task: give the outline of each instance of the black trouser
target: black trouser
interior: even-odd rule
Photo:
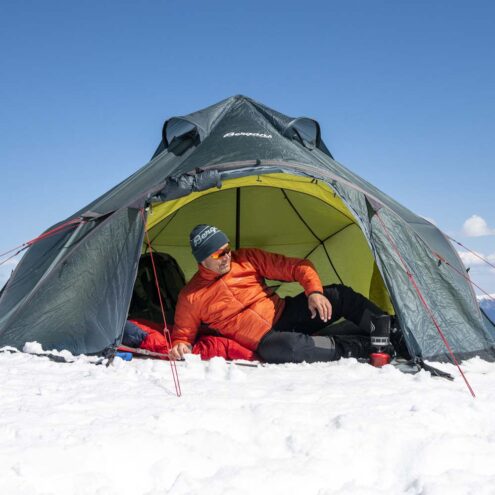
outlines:
[[[332,313],[331,320],[326,322],[320,319],[318,313],[313,320],[308,307],[308,300],[304,292],[293,298],[289,297],[285,298],[285,308],[280,318],[271,330],[262,339],[257,349],[257,353],[265,361],[270,363],[331,361],[339,359],[342,354],[338,337],[334,338],[325,336],[313,336],[313,334],[343,317],[359,326],[362,316],[367,309],[376,314],[383,314],[383,311],[362,295],[357,293],[347,286],[335,284],[323,287],[324,294],[329,300],[332,306]]]

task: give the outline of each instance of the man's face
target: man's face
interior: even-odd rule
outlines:
[[[201,263],[204,267],[212,271],[221,275],[225,274],[229,272],[231,268],[231,256],[230,247],[228,243],[227,243],[214,253],[209,256],[203,261]]]

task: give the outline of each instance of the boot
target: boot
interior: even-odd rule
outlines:
[[[339,336],[334,338],[336,347],[339,353],[341,358],[347,358],[352,357],[357,358],[369,358],[372,349],[369,337],[357,335],[355,336]]]

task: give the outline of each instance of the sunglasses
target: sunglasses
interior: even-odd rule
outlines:
[[[220,249],[211,254],[210,257],[215,260],[217,260],[231,253],[232,250],[229,244],[228,246],[222,249]]]

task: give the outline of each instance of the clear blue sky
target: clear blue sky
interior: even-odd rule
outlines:
[[[495,256],[495,235],[468,238],[461,233],[464,221],[475,214],[483,218],[493,232],[495,228],[493,147],[495,134],[495,2],[485,1],[312,1],[188,2],[157,0],[127,1],[28,1],[2,2],[0,9],[0,206],[2,210],[0,252],[37,235],[40,231],[77,210],[146,163],[160,140],[161,126],[168,116],[186,114],[240,92],[291,116],[310,116],[320,121],[324,140],[337,159],[419,214],[432,219],[443,230],[487,256]],[[495,293],[495,273],[472,267],[482,287]]]

